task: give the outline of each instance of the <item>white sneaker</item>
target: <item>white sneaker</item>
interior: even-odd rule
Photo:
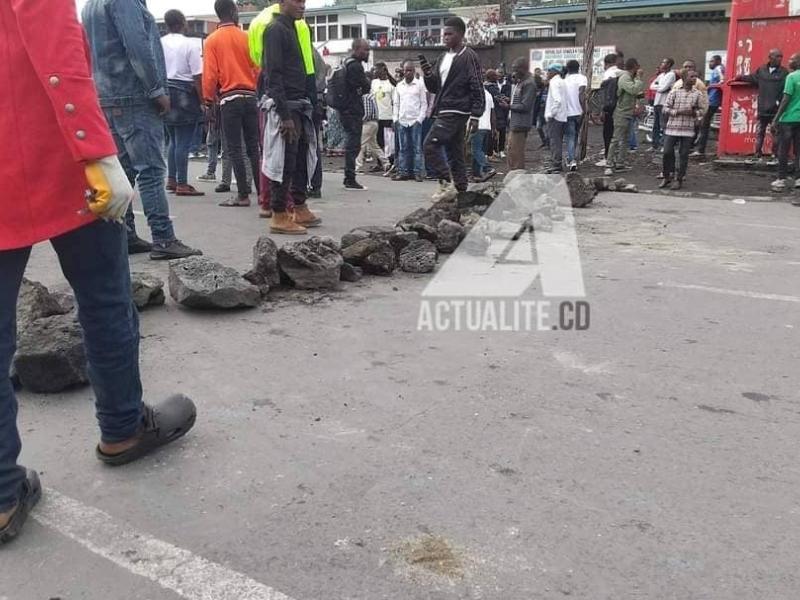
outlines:
[[[603,159],[595,163],[595,166],[598,167],[603,167],[603,168],[608,166],[608,163],[606,159]]]
[[[571,172],[577,171],[578,167],[577,162],[573,160],[569,163],[568,167]]]
[[[609,167],[604,170],[604,175],[607,176],[613,176],[614,174],[614,169],[610,167]]]
[[[794,185],[795,189],[800,189],[800,177],[798,177],[795,181]]]
[[[770,187],[773,192],[782,192],[786,190],[787,183],[785,179],[777,179],[772,182]]]

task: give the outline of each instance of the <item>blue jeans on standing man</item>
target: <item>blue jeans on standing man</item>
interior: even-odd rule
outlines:
[[[488,168],[488,162],[486,154],[486,148],[491,131],[489,130],[478,130],[472,137],[472,170],[474,178],[483,178]]]
[[[137,185],[141,201],[154,243],[168,243],[175,240],[174,229],[169,217],[169,207],[165,186],[166,166],[164,160],[164,122],[154,106],[148,104],[105,108],[104,112],[117,147],[120,161],[132,185]],[[136,235],[133,211],[131,206],[125,218],[129,240],[133,240]]]
[[[125,230],[120,224],[101,221],[95,222],[52,239],[51,243],[58,256],[62,271],[75,293],[88,363],[88,371],[95,397],[96,412],[103,442],[116,443],[130,439],[138,432],[143,417],[142,390],[139,371],[139,317],[131,299],[131,287]],[[6,512],[16,504],[26,475],[24,469],[17,465],[21,444],[16,421],[17,403],[11,381],[8,375],[16,344],[16,304],[22,278],[32,249],[28,247],[0,252],[0,389],[0,512]]]
[[[396,135],[399,141],[399,156],[398,173],[403,176],[422,175],[423,167],[422,138],[423,128],[422,123],[415,123],[411,126],[405,126],[398,124],[396,131]]]
[[[189,154],[194,142],[196,129],[196,125],[192,124],[187,125],[167,126],[168,140],[167,151],[168,173],[168,178],[176,180],[179,185],[188,184],[188,172]]]
[[[575,161],[578,144],[578,137],[580,133],[582,119],[582,115],[568,117],[565,134],[566,138],[567,159],[568,163]]]

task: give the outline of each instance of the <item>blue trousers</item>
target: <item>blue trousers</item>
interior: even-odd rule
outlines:
[[[96,411],[103,442],[114,443],[129,439],[137,433],[142,421],[142,390],[139,371],[139,324],[137,312],[131,300],[131,289],[125,228],[119,224],[97,221],[51,240],[64,274],[74,291],[78,307],[78,316],[83,329],[89,376],[94,390]],[[8,375],[16,344],[16,304],[22,278],[31,252],[31,247],[0,252],[0,377],[0,512],[6,512],[17,503],[26,472],[16,463],[22,446],[17,425],[17,401]]]
[[[196,125],[192,124],[187,125],[167,126],[168,138],[167,153],[168,173],[168,177],[177,181],[178,184],[188,184],[188,175],[189,153],[194,144],[196,131]]]
[[[488,167],[488,163],[486,153],[486,148],[491,131],[487,130],[477,130],[472,138],[472,172],[474,177],[479,178],[484,176]]]
[[[412,126],[406,126],[398,125],[396,133],[399,143],[399,155],[398,174],[407,176],[413,175],[421,175],[423,170],[423,163],[422,140],[423,127],[421,123],[417,123]]]
[[[166,166],[164,160],[164,125],[163,120],[152,106],[142,105],[116,108],[106,108],[104,112],[117,147],[120,161],[132,185],[138,186],[139,194],[152,236],[153,242],[160,243],[169,243],[175,239],[174,229],[169,217],[169,207],[165,187]],[[129,237],[136,235],[133,211],[131,207],[128,212],[125,219]]]
[[[578,145],[578,139],[580,132],[582,120],[582,115],[568,117],[565,134],[566,138],[567,156],[567,161],[572,163],[576,158],[576,153]]]

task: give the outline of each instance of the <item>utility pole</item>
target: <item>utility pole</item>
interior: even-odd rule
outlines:
[[[585,92],[585,99],[586,109],[583,116],[580,134],[580,149],[579,156],[582,161],[586,158],[588,143],[588,138],[590,107],[591,103],[590,100],[593,93],[592,86],[596,24],[598,11],[598,0],[587,0],[587,6],[583,62],[583,73],[587,77],[588,83]]]

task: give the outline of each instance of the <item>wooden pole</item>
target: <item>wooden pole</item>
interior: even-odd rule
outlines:
[[[595,42],[595,36],[598,8],[598,0],[587,0],[587,9],[585,31],[583,63],[583,72],[589,82],[585,92],[585,99],[586,109],[583,116],[580,134],[580,147],[579,156],[582,161],[586,158],[588,144],[589,114],[590,100],[592,93],[593,61]]]

